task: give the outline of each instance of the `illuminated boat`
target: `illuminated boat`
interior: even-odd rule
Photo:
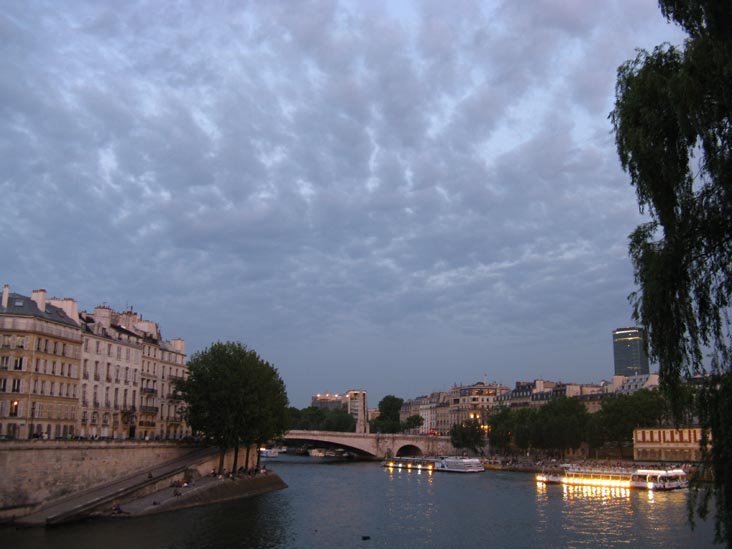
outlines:
[[[263,458],[271,458],[278,457],[279,453],[278,449],[276,448],[269,448],[264,447],[260,448],[260,456]]]
[[[403,469],[409,471],[414,471],[419,472],[423,471],[431,473],[435,467],[435,459],[423,458],[395,457],[397,458],[387,458],[382,462],[382,466],[389,469]]]
[[[474,473],[483,472],[485,469],[482,461],[478,458],[458,457],[441,457],[435,464],[435,471],[466,473]]]
[[[563,473],[544,473],[536,475],[536,482],[547,484],[559,484],[573,486],[585,486],[615,488],[630,488],[650,490],[670,490],[687,488],[689,484],[686,473],[681,469],[637,469],[633,470],[573,467],[565,467]]]

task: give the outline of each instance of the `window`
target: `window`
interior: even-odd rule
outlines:
[[[6,392],[7,383],[7,379],[5,378],[0,378],[0,392]]]
[[[16,357],[14,363],[14,369],[17,370],[22,370],[23,368],[23,357]]]
[[[7,370],[9,366],[10,361],[10,357],[8,356],[4,356],[0,357],[0,370]]]
[[[17,340],[17,348],[23,349],[24,347],[25,349],[25,340],[26,340],[25,336],[19,336]]]
[[[21,388],[21,380],[19,379],[13,379],[12,382],[12,392],[20,392]]]
[[[10,409],[10,414],[9,412],[10,417],[17,417],[19,413],[20,404],[18,400],[15,400],[11,402]]]

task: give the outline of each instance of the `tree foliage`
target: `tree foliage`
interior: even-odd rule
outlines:
[[[468,449],[477,454],[482,452],[486,442],[485,434],[478,419],[471,419],[459,424],[454,424],[450,431],[451,444],[457,449]]]
[[[406,420],[401,425],[401,431],[404,432],[412,429],[416,429],[420,427],[424,424],[424,418],[417,414],[407,417]]]
[[[589,420],[588,441],[593,448],[608,444],[619,446],[632,442],[633,430],[640,427],[654,427],[659,426],[666,422],[668,413],[665,399],[660,392],[647,389],[643,389],[629,395],[618,394],[604,399],[598,412],[592,415]]]
[[[400,421],[400,411],[404,400],[393,395],[387,395],[380,401],[378,406],[379,412],[379,416],[371,422],[371,428],[372,432],[381,433],[396,433],[401,432],[402,428]]]
[[[200,432],[221,450],[221,457],[230,448],[238,448],[240,444],[259,444],[283,434],[287,425],[287,396],[285,386],[276,369],[267,362],[262,360],[256,352],[237,342],[217,343],[193,355],[188,364],[189,377],[175,382],[175,386],[185,401],[184,415],[194,432]]]
[[[620,160],[635,187],[640,208],[650,214],[650,221],[638,227],[630,236],[630,251],[639,291],[631,296],[637,321],[647,330],[651,358],[658,360],[663,388],[671,395],[675,413],[679,411],[677,395],[683,377],[708,372],[707,383],[699,401],[702,426],[710,431],[713,442],[711,453],[702,450],[715,475],[718,540],[732,543],[732,432],[732,417],[728,405],[732,365],[730,354],[730,299],[732,295],[732,60],[732,3],[726,0],[660,0],[662,15],[681,26],[689,36],[682,47],[660,45],[651,52],[640,51],[635,59],[624,63],[618,70],[615,107],[611,114]],[[704,360],[706,351],[713,353],[711,363]]]
[[[539,408],[500,409],[489,420],[490,429],[488,437],[493,448],[504,452],[510,449],[511,445],[522,450],[535,449],[554,451],[561,451],[572,448],[577,448],[585,441],[589,415],[580,399],[558,398]]]
[[[291,423],[289,428],[301,430],[317,430],[337,432],[355,432],[356,426],[356,419],[350,414],[342,409],[336,409],[328,410],[311,406],[300,410],[294,408],[290,408]]]

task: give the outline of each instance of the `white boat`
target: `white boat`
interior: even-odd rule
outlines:
[[[279,454],[278,449],[274,448],[260,448],[260,456],[263,458],[271,458],[278,457]]]
[[[655,490],[670,490],[687,488],[689,484],[686,473],[681,469],[627,469],[589,468],[568,466],[560,473],[536,474],[536,482],[547,484],[559,484],[573,486],[587,486],[598,487]]]
[[[313,448],[308,450],[308,455],[311,457],[324,457],[325,455],[325,450],[321,448]]]
[[[435,471],[469,473],[474,473],[483,472],[485,469],[481,460],[477,458],[459,457],[442,457],[437,460],[435,464]]]

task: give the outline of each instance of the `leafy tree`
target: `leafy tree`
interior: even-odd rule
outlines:
[[[475,419],[467,420],[460,424],[454,424],[450,431],[451,444],[457,449],[463,448],[472,450],[475,453],[482,453],[486,441],[484,432],[482,428],[479,420]]]
[[[505,453],[508,449],[514,429],[514,417],[511,409],[503,407],[489,418],[489,425],[488,440],[492,448],[503,451]]]
[[[311,406],[301,410],[293,409],[290,415],[293,419],[290,425],[292,429],[303,430],[345,432],[355,432],[356,424],[356,419],[346,411],[341,409],[329,410]]]
[[[537,433],[540,428],[538,424],[538,413],[536,409],[528,408],[521,408],[513,412],[513,441],[515,445],[523,450],[527,450],[531,445],[536,446],[538,438]]]
[[[357,420],[353,416],[344,410],[329,410],[327,413],[323,423],[321,429],[325,431],[342,432],[355,432]]]
[[[586,429],[589,414],[581,400],[563,397],[554,399],[538,409],[533,439],[532,440],[534,447],[561,451],[571,448],[578,448],[585,439]]]
[[[701,373],[709,373],[699,399],[699,417],[705,432],[709,431],[713,443],[709,452],[704,438],[701,449],[706,463],[714,469],[716,511],[716,539],[732,545],[732,411],[728,403],[732,400],[732,362],[730,354],[730,299],[732,295],[732,73],[732,2],[716,0],[659,0],[662,15],[680,25],[689,36],[681,48],[668,45],[656,47],[652,52],[640,51],[635,59],[624,63],[618,70],[615,107],[611,114],[620,159],[635,188],[641,209],[650,213],[650,221],[638,227],[630,236],[630,251],[639,291],[631,295],[635,318],[647,331],[651,358],[659,361],[662,386],[669,393],[674,414],[679,417],[679,390],[682,378]],[[708,349],[713,354],[710,364],[703,360]],[[705,497],[699,510],[702,515],[707,512]]]
[[[287,397],[284,383],[274,367],[261,359],[257,353],[238,342],[216,342],[210,347],[193,355],[188,364],[189,375],[186,379],[176,380],[175,386],[185,401],[185,416],[194,431],[201,432],[220,449],[219,472],[223,467],[223,461],[226,451],[232,448],[236,450],[234,469],[237,464],[239,445],[243,443],[249,446],[255,443],[259,444],[284,433],[287,425]]]
[[[421,427],[424,423],[424,418],[417,414],[409,416],[401,426],[401,431],[404,432]]]
[[[379,410],[379,415],[376,419],[372,421],[371,427],[373,432],[382,433],[397,433],[401,431],[400,417],[399,414],[404,401],[402,399],[392,395],[387,395],[380,401],[378,406]]]
[[[600,410],[592,418],[592,435],[591,445],[595,447],[608,443],[619,446],[632,441],[633,432],[635,428],[656,426],[661,425],[666,414],[665,400],[660,392],[644,389],[628,395],[619,394],[603,399]]]

